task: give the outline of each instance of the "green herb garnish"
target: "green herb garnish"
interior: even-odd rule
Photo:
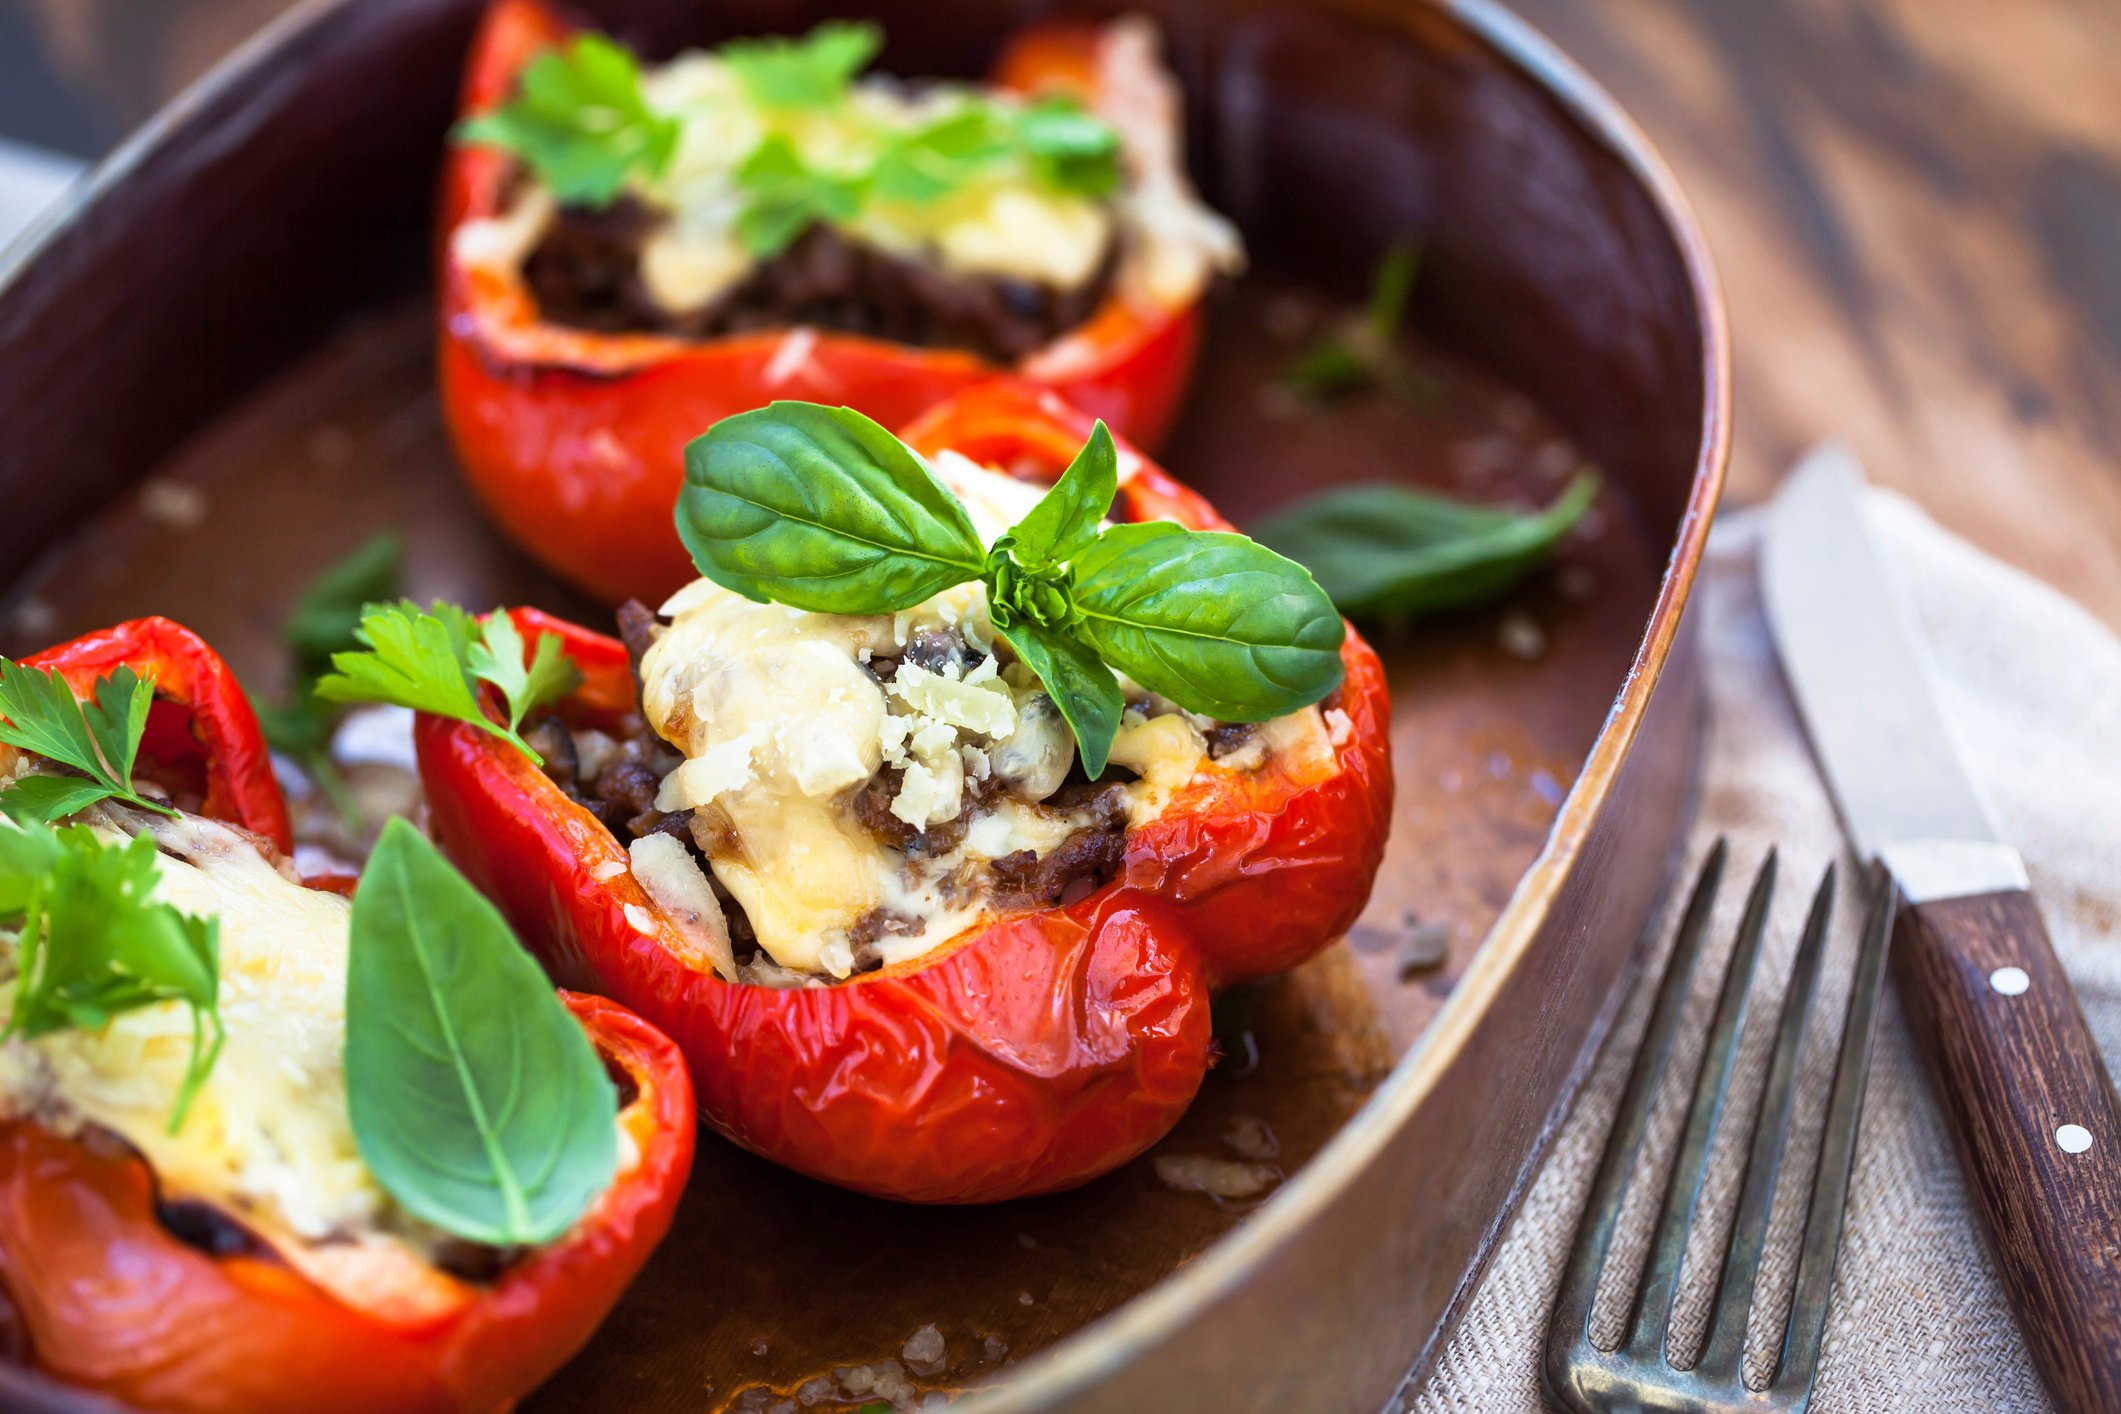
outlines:
[[[1389,248],[1374,273],[1369,300],[1364,313],[1313,344],[1284,370],[1283,381],[1296,391],[1322,399],[1376,386],[1409,398],[1424,399],[1434,394],[1431,381],[1412,366],[1399,346],[1398,335],[1420,262],[1417,247],[1400,241]]]
[[[0,811],[18,821],[48,822],[76,812],[97,801],[111,797],[138,808],[171,816],[177,812],[132,790],[131,776],[153,698],[153,685],[124,666],[96,682],[92,701],[80,701],[58,673],[26,667],[0,656],[0,741],[85,773],[86,777],[26,775],[0,791]]]
[[[520,157],[560,202],[599,207],[610,204],[634,169],[656,177],[666,168],[679,138],[680,122],[649,109],[642,94],[637,63],[627,50],[599,34],[582,34],[564,50],[543,50],[524,67],[517,96],[505,105],[467,120],[455,130],[459,141],[502,148]]]
[[[895,140],[878,159],[869,190],[880,199],[919,205],[934,202],[980,179],[994,164],[1018,155],[1038,183],[1056,192],[1089,196],[1108,195],[1119,183],[1119,135],[1109,124],[1066,97],[1047,97],[1019,110],[973,95],[959,109]]]
[[[862,197],[863,184],[809,169],[787,136],[776,134],[763,141],[738,170],[735,181],[749,199],[735,221],[735,231],[746,252],[755,259],[769,259],[781,253],[817,221],[848,221],[858,212]]]
[[[1474,605],[1503,591],[1544,560],[1590,506],[1600,485],[1595,472],[1585,471],[1545,510],[1529,513],[1466,502],[1393,485],[1359,485],[1319,493],[1253,528],[1258,539],[1306,566],[1344,614],[1360,619],[1397,618]]]
[[[731,40],[715,51],[736,72],[752,99],[762,107],[773,109],[814,109],[831,107],[841,100],[853,78],[868,66],[882,46],[882,30],[872,22],[825,21],[800,40],[777,36]]]
[[[342,706],[316,696],[315,685],[330,669],[333,655],[361,648],[357,633],[365,605],[395,597],[400,589],[403,542],[398,534],[386,530],[326,569],[304,590],[283,626],[282,636],[294,660],[289,690],[277,701],[256,701],[260,723],[269,745],[296,760],[351,825],[362,824],[361,812],[330,754],[331,735],[343,713]]]
[[[150,901],[158,882],[156,841],[145,833],[122,845],[104,843],[88,826],[74,825],[54,830],[34,820],[18,826],[0,825],[0,918],[19,930],[18,980],[8,1024],[0,1039],[17,1034],[31,1039],[66,1029],[97,1030],[121,1013],[168,1001],[184,1002],[192,1011],[192,1055],[169,1122],[170,1133],[179,1130],[193,1101],[219,1056],[226,1037],[218,1012],[218,919],[187,915],[167,904]]]
[[[991,105],[976,101],[901,136],[886,147],[876,162],[870,189],[879,199],[917,205],[930,204],[969,183],[986,167],[1010,154],[1010,136]]]
[[[424,611],[410,600],[365,606],[355,635],[366,651],[336,652],[331,659],[335,672],[316,683],[315,695],[331,702],[385,702],[463,721],[510,743],[536,763],[542,760],[517,732],[523,720],[534,707],[561,698],[578,684],[580,675],[555,634],[541,634],[526,667],[523,641],[509,614],[500,609],[479,622],[457,606],[437,601]],[[502,695],[508,716],[505,725],[490,720],[480,702],[479,683],[492,684]]]
[[[613,1179],[617,1160],[617,1095],[594,1046],[495,908],[411,825],[396,817],[386,824],[353,898],[347,978],[345,1068],[349,1116],[361,1158],[383,1186],[411,1215],[459,1236],[495,1246],[538,1245],[563,1235]]]
[[[686,447],[686,481],[675,508],[677,531],[703,575],[746,598],[825,613],[876,614],[903,611],[961,582],[983,582],[995,630],[1042,681],[1074,732],[1090,776],[1103,771],[1124,705],[1112,668],[1186,708],[1228,721],[1261,721],[1316,702],[1340,684],[1343,623],[1303,567],[1235,533],[1190,531],[1168,522],[1098,527],[1117,490],[1116,448],[1101,422],[1062,477],[1027,517],[989,548],[983,545],[962,504],[897,437],[853,409],[780,401],[721,421]]]
[[[1056,95],[1034,102],[1017,116],[1015,139],[1043,183],[1054,190],[1091,196],[1105,196],[1117,188],[1119,181],[1119,133],[1102,118],[1087,111],[1069,97]]]

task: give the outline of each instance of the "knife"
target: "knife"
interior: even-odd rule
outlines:
[[[1862,470],[1846,448],[1830,444],[1813,451],[1794,471],[1769,512],[1760,562],[1763,599],[1781,662],[1846,831],[1860,856],[1879,861],[1899,887],[1891,964],[1902,1007],[1942,1107],[1995,1263],[2041,1377],[2062,1414],[2121,1411],[2121,1105],[2068,979],[2054,955],[2018,852],[2002,839],[1985,796],[1971,778],[1935,697],[1927,651],[1899,582],[1864,525]]]

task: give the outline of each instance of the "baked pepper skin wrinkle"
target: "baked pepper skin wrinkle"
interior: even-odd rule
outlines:
[[[695,1098],[678,1048],[639,1019],[600,997],[562,994],[603,1056],[633,1079],[639,1094],[620,1117],[640,1155],[561,1241],[518,1262],[487,1288],[454,1281],[456,1304],[406,1321],[345,1306],[272,1256],[211,1256],[174,1238],[156,1216],[153,1177],[137,1157],[106,1152],[26,1122],[0,1123],[0,1274],[28,1332],[34,1365],[61,1380],[98,1390],[144,1412],[180,1414],[501,1414],[581,1347],[668,1228],[693,1159]]]
[[[563,1239],[521,1260],[487,1288],[440,1277],[456,1299],[415,1316],[349,1308],[272,1255],[211,1256],[171,1235],[156,1213],[155,1180],[137,1155],[57,1134],[31,1121],[0,1121],[0,1287],[27,1334],[32,1366],[155,1414],[501,1414],[582,1346],[668,1229],[691,1166],[696,1140],[696,1101],[684,1057],[674,1044],[636,1016],[599,996],[564,995],[601,1055],[631,1078],[638,1094],[620,1116],[638,1156]],[[189,742],[203,757],[208,813],[289,848],[287,817],[254,712],[226,664],[197,635],[166,619],[141,619],[100,631],[22,661],[60,674],[79,695],[120,665],[155,676],[159,711],[170,706],[172,741]],[[335,879],[325,885],[343,894],[351,881]],[[152,716],[143,755],[156,740]]]
[[[780,398],[850,405],[888,426],[898,426],[939,401],[1005,371],[966,352],[915,347],[826,330],[772,330],[695,341],[647,333],[605,334],[544,323],[521,280],[470,268],[454,258],[450,237],[463,221],[500,214],[511,159],[494,149],[459,145],[445,159],[440,206],[438,375],[443,409],[464,474],[502,530],[550,568],[611,604],[632,597],[656,604],[695,574],[670,524],[669,509],[683,480],[683,446],[711,423]],[[1017,368],[1145,445],[1158,442],[1177,413],[1201,338],[1198,303],[1159,311],[1130,304],[1114,294],[1082,325],[1026,357]],[[505,102],[531,56],[565,40],[574,29],[541,0],[497,0],[484,17],[466,68],[459,112],[468,116]],[[997,77],[1024,91],[1082,92],[1093,78],[1083,29],[1025,31],[998,62]]]
[[[1351,628],[1342,650],[1347,676],[1336,705],[1350,724],[1323,777],[1297,781],[1273,763],[1248,778],[1208,769],[1178,793],[1162,819],[1130,834],[1122,878],[1073,906],[1003,916],[921,958],[831,987],[789,990],[736,986],[686,962],[684,948],[628,872],[629,855],[609,831],[519,754],[465,724],[421,715],[414,731],[435,834],[445,851],[498,905],[559,981],[611,995],[671,1035],[688,1055],[709,1125],[754,1152],[817,1178],[878,1196],[920,1202],[984,1202],[1059,1190],[1112,1170],[1163,1137],[1193,1097],[1210,1063],[1208,1001],[1216,990],[1304,962],[1355,921],[1381,860],[1391,801],[1387,694],[1378,658]],[[1043,388],[1005,382],[961,395],[908,428],[908,440],[927,453],[949,446],[1027,474],[1055,478],[1087,436],[1090,420]],[[537,631],[559,632],[585,679],[560,712],[576,727],[607,726],[634,707],[635,681],[618,641],[531,610],[513,611],[527,643]],[[1197,529],[1225,528],[1208,505],[1123,444],[1119,518],[1167,515]]]
[[[253,707],[226,663],[198,635],[169,619],[149,616],[95,632],[21,660],[25,666],[58,673],[79,698],[93,694],[95,681],[123,667],[154,680],[155,702],[142,743],[141,758],[151,755],[166,763],[193,757],[203,768],[207,788],[201,813],[267,838],[285,855],[294,850],[289,817]]]

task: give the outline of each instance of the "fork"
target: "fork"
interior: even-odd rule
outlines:
[[[1782,1004],[1735,1217],[1720,1262],[1707,1342],[1691,1369],[1674,1366],[1670,1327],[1680,1269],[1701,1197],[1711,1143],[1728,1098],[1739,1039],[1743,1033],[1778,865],[1771,850],[1752,886],[1697,1074],[1683,1137],[1667,1178],[1645,1269],[1617,1349],[1601,1350],[1590,1337],[1590,1321],[1601,1275],[1700,956],[1728,852],[1719,839],[1696,879],[1561,1282],[1547,1336],[1542,1382],[1549,1403],[1577,1414],[1642,1411],[1646,1414],[1796,1414],[1807,1407],[1820,1356],[1896,893],[1888,879],[1878,883],[1858,951],[1803,1234],[1788,1324],[1766,1389],[1748,1389],[1743,1371],[1747,1327],[1794,1098],[1795,1074],[1817,985],[1833,904],[1835,869],[1830,865],[1813,899]]]

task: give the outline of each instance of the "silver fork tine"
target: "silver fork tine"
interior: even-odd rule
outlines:
[[[1712,1315],[1712,1334],[1695,1369],[1714,1380],[1741,1377],[1746,1334],[1780,1165],[1784,1154],[1793,1102],[1795,1075],[1816,990],[1832,910],[1836,872],[1830,865],[1816,892],[1783,998],[1775,1045],[1756,1120],[1750,1155],[1730,1241],[1726,1248]]]
[[[1850,1178],[1897,891],[1890,879],[1875,877],[1876,897],[1868,914],[1854,971],[1835,1074],[1822,1134],[1817,1172],[1808,1211],[1789,1323],[1772,1384],[1808,1389],[1818,1363]],[[1807,1392],[1793,1408],[1801,1409],[1808,1400]]]
[[[1549,1370],[1557,1368],[1579,1344],[1589,1345],[1588,1327],[1607,1251],[1620,1216],[1621,1196],[1644,1138],[1660,1079],[1676,1037],[1679,1019],[1717,895],[1727,855],[1726,841],[1718,839],[1699,871],[1661,981],[1652,1014],[1633,1065],[1584,1212],[1583,1227],[1571,1249],[1551,1326],[1547,1359]]]
[[[1700,1197],[1710,1145],[1727,1096],[1732,1068],[1748,1008],[1751,979],[1763,935],[1777,867],[1777,854],[1771,849],[1753,884],[1734,949],[1727,961],[1719,1003],[1700,1064],[1681,1147],[1666,1180],[1664,1199],[1644,1277],[1636,1298],[1623,1351],[1628,1358],[1647,1361],[1662,1351],[1667,1365],[1671,1363],[1667,1341],[1677,1278]]]

